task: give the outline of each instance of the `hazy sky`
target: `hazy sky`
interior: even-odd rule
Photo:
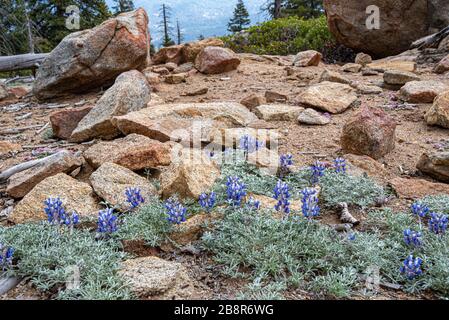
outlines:
[[[178,18],[186,41],[197,39],[199,35],[210,36],[220,36],[227,33],[227,24],[233,13],[237,0],[163,0],[134,0],[136,7],[143,7],[147,10],[150,20],[151,35],[155,44],[159,46],[161,38],[161,32],[157,26],[160,22],[159,9],[163,3],[171,7],[172,11],[172,23],[174,26]],[[266,0],[244,0],[246,6],[250,14],[252,25],[265,20],[265,14],[260,12],[260,8]],[[111,7],[113,4],[113,0],[106,0]]]

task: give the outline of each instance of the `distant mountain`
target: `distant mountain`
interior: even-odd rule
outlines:
[[[150,30],[153,42],[157,47],[160,46],[162,35],[158,27],[161,19],[159,15],[159,10],[163,2],[172,9],[172,21],[173,27],[175,27],[176,20],[178,18],[184,35],[184,42],[195,40],[201,35],[206,37],[215,36],[221,36],[227,34],[227,24],[233,13],[237,0],[154,0],[134,0],[136,7],[144,7],[147,11],[150,18]],[[261,13],[260,8],[267,0],[244,0],[246,6],[250,14],[252,25],[264,21],[266,17],[265,13]],[[107,0],[108,4],[112,6],[113,0]]]

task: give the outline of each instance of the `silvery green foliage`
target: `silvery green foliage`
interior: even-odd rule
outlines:
[[[338,173],[330,171],[327,171],[320,181],[320,185],[322,188],[322,197],[327,206],[335,206],[342,202],[345,202],[349,205],[356,205],[362,207],[367,207],[371,206],[381,197],[385,196],[385,193],[382,187],[378,185],[371,179],[365,176],[350,176],[342,173]]]
[[[436,212],[440,213],[449,214],[449,195],[445,195],[441,194],[443,195],[432,196],[428,196],[420,200],[422,202],[426,204],[429,208],[431,212]]]
[[[346,298],[350,296],[352,292],[352,288],[356,286],[358,282],[357,270],[353,268],[344,267],[337,271],[332,271],[327,274],[323,276],[318,276],[314,278],[311,282],[309,286],[310,290],[319,296],[331,296],[337,298]]]
[[[248,284],[246,288],[236,296],[238,300],[252,300],[256,301],[273,300],[283,300],[285,299],[281,293],[287,289],[286,283],[280,282],[274,282],[264,283],[262,278],[256,278],[252,283]]]
[[[72,233],[68,232],[60,232],[48,223],[22,224],[7,228],[0,227],[0,238],[15,248],[15,256],[19,259],[15,271],[17,275],[30,277],[32,282],[41,290],[58,292],[55,298],[62,299],[127,299],[131,297],[128,288],[117,273],[121,261],[125,258],[125,254],[119,250],[119,243],[111,241],[96,241],[93,234],[87,230],[74,229]],[[79,288],[71,290],[65,288],[66,282],[71,276],[68,272],[74,267],[79,268],[80,284]]]
[[[157,246],[165,239],[165,235],[169,232],[171,227],[169,222],[167,220],[166,210],[162,201],[158,199],[155,198],[147,200],[146,204],[138,208],[136,212],[124,216],[121,226],[117,233],[117,237],[122,240],[145,240],[150,246]]]

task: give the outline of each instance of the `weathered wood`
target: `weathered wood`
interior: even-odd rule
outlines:
[[[14,277],[3,277],[3,275],[0,279],[0,295],[6,294],[8,292],[16,287],[22,280],[22,278]]]
[[[0,56],[0,72],[15,71],[19,70],[32,69],[36,69],[48,55],[48,53],[44,53],[42,54],[27,54],[11,56]]]
[[[427,36],[423,38],[419,39],[412,43],[411,48],[412,49],[418,48],[419,49],[423,49],[433,47],[437,47],[442,40],[448,36],[449,36],[449,26],[448,26],[443,29],[437,33]]]
[[[33,160],[19,164],[8,169],[0,173],[0,181],[2,181],[6,180],[13,175],[17,173],[28,169],[38,165],[44,162],[49,161],[50,157],[59,157],[61,152],[65,151],[61,151],[59,152],[44,158]]]

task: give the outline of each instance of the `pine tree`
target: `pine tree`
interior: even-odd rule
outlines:
[[[76,5],[80,10],[81,23],[80,30],[94,27],[110,17],[110,13],[105,0],[0,0],[0,54],[12,55],[16,54],[27,53],[31,51],[40,52],[47,52],[51,50],[66,36],[73,31],[67,29],[65,23],[68,16],[66,12],[66,8],[71,5]]]
[[[322,0],[285,0],[285,7],[284,12],[288,15],[293,15],[305,18],[307,19],[316,17],[322,14],[324,10]]]
[[[181,29],[180,24],[178,19],[177,22],[177,44],[179,45],[183,42],[184,38],[184,36]]]
[[[171,9],[168,5],[162,4],[160,11],[162,18],[161,22],[159,26],[162,30],[163,34],[163,39],[162,46],[167,47],[173,45],[174,45],[174,41],[172,39],[172,30],[173,30],[172,26],[170,22],[171,16]]]
[[[228,24],[228,31],[235,33],[238,32],[242,31],[244,28],[250,24],[249,14],[244,4],[243,0],[238,0],[237,4],[234,10],[234,14],[229,23]]]
[[[113,8],[115,14],[119,14],[125,12],[127,12],[135,10],[135,6],[133,0],[114,0],[114,1],[116,4]]]

